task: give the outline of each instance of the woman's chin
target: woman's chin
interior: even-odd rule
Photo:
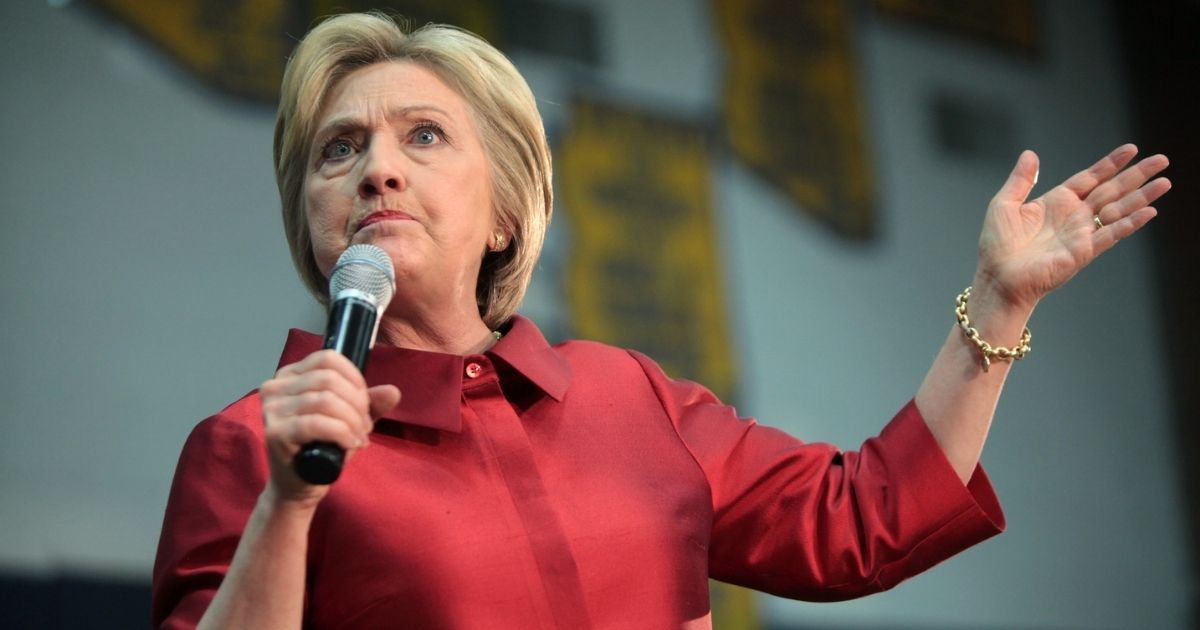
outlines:
[[[350,240],[350,244],[374,244],[382,247],[381,242],[396,238],[411,236],[413,228],[417,225],[415,221],[409,220],[384,220],[371,223],[356,231]]]
[[[356,232],[350,241],[349,245],[366,244],[373,245],[385,251],[392,260],[394,265],[406,264],[406,259],[410,264],[415,252],[419,251],[420,247],[413,239],[411,233],[404,234],[402,230],[388,229],[373,229],[379,224],[375,224]],[[401,272],[398,267],[397,273]]]

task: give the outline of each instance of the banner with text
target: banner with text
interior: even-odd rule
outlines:
[[[724,126],[727,142],[737,157],[787,194],[803,210],[814,214],[843,235],[859,239],[871,236],[874,225],[872,180],[865,145],[864,122],[853,50],[853,24],[847,3],[842,0],[717,0],[717,21],[728,52],[724,101]]]
[[[668,374],[703,383],[728,403],[735,393],[735,368],[728,333],[719,251],[712,209],[710,139],[703,126],[580,98],[573,103],[570,126],[556,154],[562,204],[570,229],[567,295],[577,336],[644,352],[659,362]],[[712,587],[713,626],[730,630],[754,630],[759,627],[751,591],[715,582]]]
[[[218,90],[251,100],[272,104],[276,101],[285,63],[299,39],[323,18],[338,13],[379,9],[399,15],[416,27],[432,21],[458,25],[499,44],[495,0],[415,0],[372,2],[368,0],[203,0],[86,0],[87,4],[97,8],[117,19],[165,51],[191,73]]]

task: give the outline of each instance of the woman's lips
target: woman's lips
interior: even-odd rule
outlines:
[[[356,229],[358,231],[372,224],[384,221],[393,220],[414,220],[411,216],[403,212],[394,210],[382,210],[370,214],[360,221]]]

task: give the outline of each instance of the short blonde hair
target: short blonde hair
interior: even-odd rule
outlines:
[[[430,24],[408,33],[394,19],[379,12],[338,15],[324,21],[304,36],[287,65],[282,82],[274,139],[274,159],[285,231],[294,263],[306,287],[324,304],[329,301],[327,282],[315,261],[304,202],[304,186],[317,119],[325,100],[337,82],[355,70],[378,62],[410,60],[435,73],[466,101],[474,115],[489,162],[493,204],[499,226],[510,244],[504,250],[485,254],[475,290],[481,318],[495,330],[512,316],[525,293],[540,253],[553,209],[551,157],[542,120],[529,86],[507,57],[480,37],[454,26]]]

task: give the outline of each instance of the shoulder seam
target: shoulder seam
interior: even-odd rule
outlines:
[[[624,349],[627,354],[638,366],[659,403],[677,440],[683,447],[697,467],[705,483],[710,499],[710,504],[713,508],[715,513],[715,504],[713,506],[714,492],[706,470],[680,433],[677,425],[666,405],[658,389],[646,369],[646,365],[638,357],[639,353],[629,349]]]

